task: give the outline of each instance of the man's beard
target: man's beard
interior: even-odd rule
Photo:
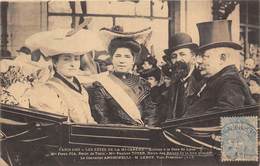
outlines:
[[[180,61],[178,61],[174,63],[172,67],[173,72],[172,73],[172,80],[175,82],[182,80],[186,77],[188,76],[190,69],[189,65],[187,63]]]

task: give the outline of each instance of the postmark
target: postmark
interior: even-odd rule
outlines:
[[[258,144],[257,140],[258,135],[257,130],[257,116],[246,116],[244,117],[222,117],[221,120],[221,160],[224,161],[258,161]]]

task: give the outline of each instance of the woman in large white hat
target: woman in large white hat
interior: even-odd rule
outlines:
[[[47,82],[41,85],[35,87],[27,91],[24,95],[22,105],[32,108],[35,108],[39,110],[57,114],[64,115],[69,117],[71,121],[78,123],[96,123],[92,117],[91,112],[88,101],[88,93],[75,76],[80,72],[80,59],[82,55],[91,50],[96,48],[99,44],[92,41],[97,41],[98,36],[88,30],[81,29],[75,33],[72,33],[68,30],[57,30],[46,32],[42,32],[42,37],[40,34],[38,40],[39,41],[35,41],[35,46],[39,48],[42,53],[47,57],[52,59],[54,70],[55,71],[53,77],[47,80]]]

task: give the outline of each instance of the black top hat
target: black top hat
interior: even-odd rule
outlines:
[[[200,41],[199,51],[203,51],[207,49],[218,47],[228,47],[240,50],[242,47],[238,44],[232,41],[231,30],[231,23],[233,23],[229,20],[217,20],[217,21],[198,23],[197,26],[199,31]]]
[[[108,47],[108,51],[111,56],[114,54],[118,47],[119,48],[128,48],[133,54],[133,56],[137,55],[141,50],[141,48],[140,44],[131,38],[125,37],[119,37],[117,38],[116,38],[112,40],[111,41]]]
[[[192,39],[188,34],[184,33],[178,33],[174,35],[172,39],[173,45],[173,47],[168,49],[165,49],[164,52],[167,56],[168,55],[170,54],[174,51],[182,48],[190,48],[195,50],[198,49],[198,45],[192,42]]]

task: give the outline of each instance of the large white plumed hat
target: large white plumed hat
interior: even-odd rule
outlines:
[[[99,36],[96,32],[88,30],[82,29],[76,31],[71,29],[55,29],[57,30],[46,31],[37,33],[31,36],[25,41],[25,45],[33,51],[37,50],[38,49],[45,55],[43,56],[49,57],[63,53],[71,53],[77,55],[81,55],[93,50],[104,50],[103,42],[101,40]]]
[[[137,31],[129,32],[125,32],[123,28],[124,27],[118,26],[114,26],[110,29],[105,27],[100,29],[100,35],[104,44],[108,49],[109,45],[113,39],[121,38],[122,39],[131,39],[137,42],[137,43],[147,45],[145,44],[149,41],[152,34],[152,30],[151,27],[145,28]]]

